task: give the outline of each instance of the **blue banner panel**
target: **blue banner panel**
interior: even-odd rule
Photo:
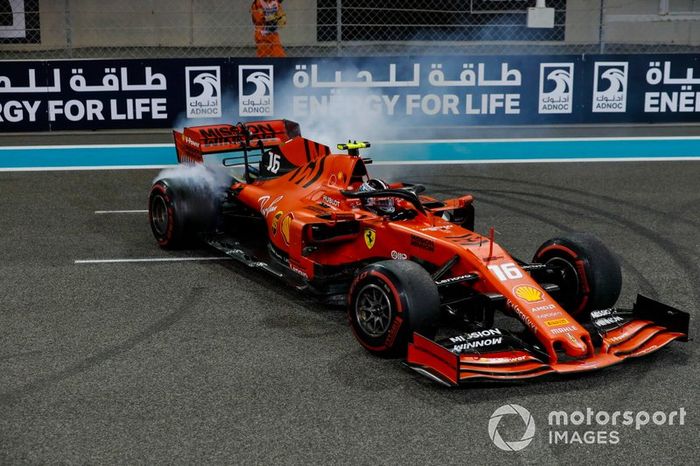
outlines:
[[[679,54],[675,55],[595,55],[517,56],[237,59],[82,60],[0,62],[0,132],[21,132],[67,130],[170,128],[221,121],[232,122],[270,118],[282,118],[323,123],[324,118],[342,118],[367,123],[376,120],[396,126],[459,127],[474,125],[533,125],[700,122],[700,54]]]

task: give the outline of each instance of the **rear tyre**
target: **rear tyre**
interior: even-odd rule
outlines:
[[[407,260],[389,260],[371,264],[362,269],[353,282],[349,294],[348,319],[353,333],[360,344],[373,354],[386,357],[404,356],[415,331],[429,338],[435,337],[439,315],[440,302],[437,286],[428,272],[418,264]]]
[[[554,282],[561,289],[556,296],[558,303],[569,313],[580,320],[585,320],[591,310],[609,308],[615,304],[620,294],[622,281],[619,262],[606,246],[596,237],[587,233],[571,233],[548,240],[539,247],[532,261],[556,267],[558,273]]]
[[[206,185],[183,178],[166,179],[156,181],[150,191],[148,208],[149,220],[152,232],[158,243],[163,249],[176,249],[193,244],[199,234],[210,232],[215,228],[220,209],[220,201],[214,191]]]

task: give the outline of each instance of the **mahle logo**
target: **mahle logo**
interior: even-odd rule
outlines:
[[[507,404],[496,409],[489,420],[488,427],[489,435],[495,446],[504,451],[519,451],[527,447],[532,441],[534,437],[536,428],[534,420],[529,411],[525,408],[517,404]],[[504,440],[498,430],[499,424],[504,416],[510,416],[515,415],[519,416],[525,425],[523,434],[519,440],[507,441]]]

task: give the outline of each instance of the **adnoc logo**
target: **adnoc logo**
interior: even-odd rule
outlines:
[[[189,66],[185,68],[186,76],[186,86],[187,118],[220,118],[222,115],[221,92],[221,71],[220,66]]]
[[[273,65],[239,65],[239,116],[269,116],[273,115],[274,99],[274,70]]]
[[[525,448],[530,444],[534,437],[536,428],[534,420],[529,411],[525,408],[516,404],[508,404],[497,408],[491,416],[488,425],[488,429],[489,435],[494,444],[500,449],[506,451],[519,451]],[[510,441],[504,441],[498,430],[498,427],[502,417],[509,415],[519,415],[525,425],[525,430],[520,440]]]
[[[568,114],[572,113],[573,105],[574,63],[540,63],[540,70],[539,95],[538,114]]]
[[[623,114],[626,110],[626,106],[628,83],[628,62],[595,62],[594,73],[592,112],[611,113],[618,112]]]

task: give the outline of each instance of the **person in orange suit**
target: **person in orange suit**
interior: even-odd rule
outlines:
[[[286,54],[280,40],[278,29],[286,25],[287,20],[286,15],[281,6],[282,0],[253,0],[251,7],[251,14],[252,20],[255,26],[255,39],[258,57],[285,57]]]

